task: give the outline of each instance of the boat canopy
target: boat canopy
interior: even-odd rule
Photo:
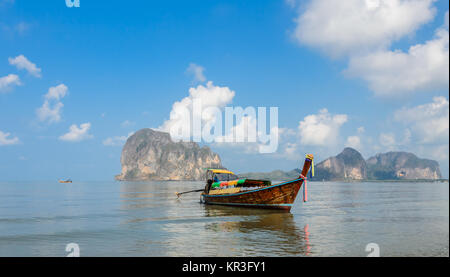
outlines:
[[[208,169],[208,171],[210,171],[214,173],[227,174],[231,174],[235,175],[234,173],[228,170],[222,169]]]

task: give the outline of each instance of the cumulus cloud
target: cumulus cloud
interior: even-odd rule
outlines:
[[[252,114],[248,114],[243,116],[236,124],[229,129],[225,135],[221,136],[211,137],[211,139],[214,138],[217,146],[222,147],[234,147],[241,148],[246,153],[250,153],[257,152],[259,148],[257,141],[257,122],[256,115]]]
[[[300,153],[299,154],[300,151],[298,143],[292,142],[287,142],[280,148],[282,149],[279,154],[278,156],[281,158],[291,160],[296,161],[299,159]]]
[[[338,57],[387,47],[394,41],[417,30],[421,25],[433,19],[436,10],[431,6],[435,0],[348,0],[344,1],[338,0],[311,0],[300,13],[296,20],[297,26],[294,33],[295,38],[301,43],[313,47],[317,47],[327,54],[333,57]]]
[[[57,103],[52,104],[47,100],[45,100],[43,104],[40,108],[37,109],[37,114],[40,121],[47,121],[48,123],[52,123],[59,122],[61,119],[61,115],[62,109],[64,105],[60,102],[55,102]]]
[[[395,136],[393,133],[381,133],[379,136],[379,141],[381,145],[389,149],[391,149],[396,145],[396,141]]]
[[[19,143],[19,139],[16,137],[11,137],[11,134],[9,133],[5,133],[1,131],[0,132],[0,146],[12,145],[17,144]]]
[[[165,121],[161,126],[156,129],[170,133],[172,139],[179,140],[211,143],[215,142],[215,146],[226,147],[235,147],[243,149],[246,152],[272,153],[277,150],[278,144],[278,107],[270,107],[269,112],[269,118],[267,118],[267,109],[262,107],[261,108],[249,107],[244,108],[240,107],[225,107],[231,102],[235,95],[235,92],[226,87],[215,86],[211,81],[207,81],[206,86],[200,85],[189,89],[189,95],[181,100],[174,103],[170,115],[170,119]],[[266,119],[268,119],[270,127],[266,128]]]
[[[12,58],[10,57],[8,60],[10,64],[14,66],[18,69],[21,70],[25,69],[28,73],[36,77],[40,78],[41,76],[41,69],[36,66],[35,64],[30,61],[23,55],[16,56],[18,57]]]
[[[102,141],[103,145],[108,146],[120,146],[124,145],[127,140],[133,133],[134,132],[130,132],[127,136],[119,136],[109,137]]]
[[[448,173],[449,163],[449,144],[447,143],[448,144],[430,145],[422,145],[416,146],[414,150],[421,156],[438,160],[440,162],[441,170]]]
[[[309,115],[304,118],[304,120],[300,121],[298,126],[300,139],[300,144],[305,145],[326,146],[335,145],[339,136],[340,127],[348,120],[347,115],[343,114],[339,114],[335,115],[330,114],[327,109],[321,109],[318,114]]]
[[[393,51],[382,50],[364,56],[352,57],[350,60],[348,69],[345,71],[351,76],[355,76],[364,79],[375,94],[380,96],[396,94],[404,94],[417,91],[428,91],[434,89],[440,89],[448,87],[449,83],[449,33],[448,29],[441,28],[436,31],[435,38],[424,43],[415,45],[409,48],[408,52],[404,52],[399,50]]]
[[[216,142],[232,142],[236,140],[240,142],[245,142],[246,140],[250,142],[256,142],[257,138],[257,121],[256,114],[245,114],[240,120],[239,122],[236,122],[236,125],[232,126],[230,130],[226,130],[228,131],[226,135],[216,138]]]
[[[347,137],[345,144],[346,147],[350,147],[355,149],[361,152],[362,151],[364,150],[362,141],[365,140],[367,144],[367,137],[364,136],[365,130],[366,129],[362,126],[361,126],[356,129],[356,133],[355,135],[351,135]]]
[[[449,51],[448,10],[445,16],[444,25],[436,30],[434,37],[425,42],[411,46],[407,51],[389,49],[392,43],[412,34],[423,25],[434,19],[437,10],[433,7],[434,0],[311,0],[301,9],[297,18],[294,36],[301,44],[317,48],[333,58],[344,57],[349,59],[349,64],[344,73],[349,76],[359,78],[365,81],[376,96],[407,95],[414,92],[449,88]]]
[[[346,145],[347,147],[351,147],[357,150],[361,150],[361,138],[358,136],[350,136],[347,138]]]
[[[174,103],[170,115],[170,119],[165,121],[158,129],[170,133],[173,138],[177,139],[190,140],[193,133],[193,122],[200,120],[203,126],[206,124],[214,124],[217,118],[215,111],[213,108],[220,109],[230,103],[235,95],[235,92],[226,87],[215,86],[210,80],[205,86],[201,85],[189,89],[189,95],[181,100]],[[178,130],[186,128],[186,126],[191,126],[188,134],[180,134]],[[201,103],[201,109],[194,109],[194,102],[198,101]]]
[[[422,144],[443,143],[448,144],[449,136],[449,100],[444,97],[434,97],[433,102],[410,108],[403,108],[395,112],[394,117],[395,121],[406,124],[412,133],[409,137],[414,136],[417,140],[415,141]]]
[[[79,127],[75,124],[71,125],[69,129],[69,132],[59,137],[60,140],[71,142],[78,142],[84,140],[93,138],[93,135],[89,134],[89,130],[92,124],[88,123],[84,123],[79,126]]]
[[[66,85],[62,84],[59,85],[55,87],[50,87],[47,94],[45,96],[46,99],[49,100],[55,100],[59,101],[61,99],[66,96],[68,89]]]
[[[43,105],[39,108],[36,111],[38,118],[41,122],[48,121],[46,122],[51,123],[60,122],[61,118],[62,109],[64,105],[60,100],[66,96],[68,89],[63,83],[59,85],[54,87],[49,88],[48,92],[44,95],[45,99]]]
[[[197,82],[202,82],[206,81],[206,76],[205,78],[203,71],[204,73],[205,68],[201,66],[194,63],[190,63],[189,67],[187,68],[186,72],[193,75],[194,77],[194,81]]]
[[[449,101],[447,97],[434,97],[431,102],[411,107],[404,107],[395,111],[392,117],[392,121],[396,123],[395,129],[387,130],[379,134],[377,142],[372,141],[367,137],[368,144],[370,144],[373,151],[379,152],[394,151],[405,151],[414,153],[418,156],[437,160],[441,165],[441,169],[446,174],[448,166],[449,132]]]
[[[0,77],[0,93],[3,92],[7,92],[14,86],[22,85],[21,84],[20,79],[18,75],[13,74],[9,74],[9,75],[2,77]]]

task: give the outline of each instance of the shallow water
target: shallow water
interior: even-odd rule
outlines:
[[[174,192],[202,188],[203,182],[112,182],[75,182],[71,184],[60,184],[56,182],[0,182],[0,256],[67,256],[66,245],[70,243],[78,243],[81,256],[367,256],[366,247],[368,243],[377,243],[381,256],[449,256],[449,183],[366,183],[308,182],[308,202],[302,203],[300,193],[290,213],[276,211],[203,205],[199,203],[199,193],[186,194],[177,200]]]

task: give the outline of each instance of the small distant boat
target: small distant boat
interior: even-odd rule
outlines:
[[[59,183],[72,183],[72,180],[70,179],[66,179],[68,180],[59,180]]]
[[[304,185],[303,196],[305,202],[307,197],[306,184],[306,177],[309,170],[313,164],[313,155],[307,154],[302,171],[297,179],[292,180],[276,184],[271,184],[271,182],[266,180],[241,179],[232,172],[224,169],[207,169],[206,177],[207,183],[201,195],[201,202],[206,204],[235,206],[259,208],[280,209],[290,211],[291,208],[302,185]]]

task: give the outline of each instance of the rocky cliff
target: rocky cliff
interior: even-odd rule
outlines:
[[[434,180],[442,178],[440,171],[438,162],[426,159],[422,159],[411,153],[403,152],[391,152],[378,154],[365,161],[360,153],[354,149],[350,148],[345,148],[342,153],[334,157],[331,157],[323,161],[316,166],[316,180]]]
[[[389,179],[393,180],[400,179],[440,179],[442,178],[438,162],[426,159],[421,159],[411,153],[403,152],[390,152],[382,154],[377,154],[376,156],[372,157],[367,160],[367,165],[369,169],[369,179]]]
[[[174,142],[168,133],[161,132],[150,129],[141,129],[128,138],[122,150],[121,160],[122,168],[121,174],[116,176],[116,179],[121,181],[130,180],[200,180],[204,179],[205,172],[204,168],[213,167],[222,168],[221,161],[219,155],[213,152],[206,146],[200,147],[196,142]]]
[[[345,148],[341,153],[334,157],[330,157],[315,165],[315,177],[312,179],[320,181],[325,180],[331,181],[336,180],[346,181],[359,180],[431,180],[442,179],[438,162],[431,160],[419,158],[412,153],[402,152],[392,152],[377,154],[366,161],[358,151],[352,148]],[[251,178],[259,178],[275,180],[285,180],[297,178],[301,169],[295,169],[290,171],[286,171],[276,170],[271,172],[261,173],[245,173],[239,176]]]
[[[316,165],[315,175],[315,179],[320,180],[362,180],[367,179],[367,166],[365,160],[359,152],[352,148],[347,147],[339,154],[337,156],[331,157],[321,162]]]

